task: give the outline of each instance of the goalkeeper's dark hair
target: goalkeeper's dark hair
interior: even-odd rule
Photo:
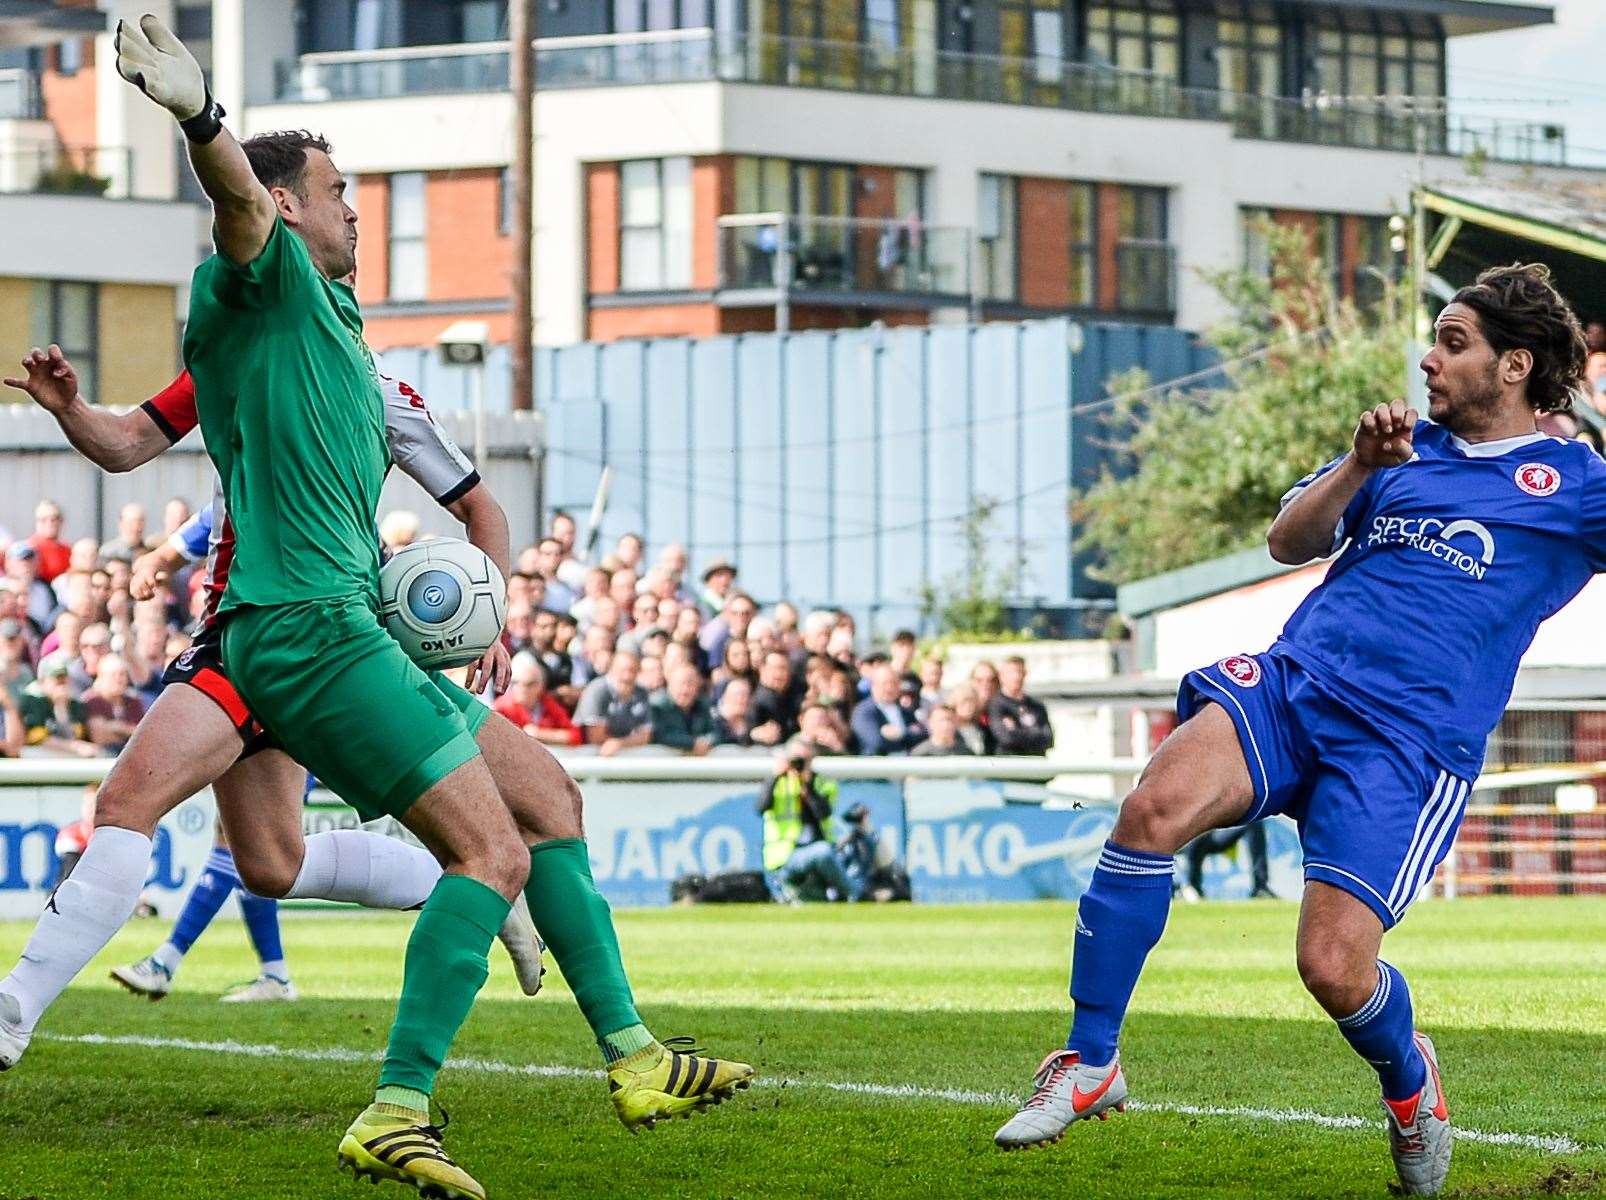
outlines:
[[[289,130],[264,133],[246,139],[241,145],[257,179],[267,188],[281,187],[293,191],[302,201],[306,199],[304,182],[308,150],[314,150],[329,154],[332,148],[327,139],[305,130]]]
[[[1529,401],[1536,413],[1571,412],[1575,393],[1581,388],[1588,351],[1581,325],[1570,305],[1555,287],[1550,269],[1542,264],[1515,264],[1485,269],[1473,284],[1460,290],[1452,300],[1476,311],[1485,338],[1498,354],[1518,348],[1530,351],[1534,363],[1527,380]]]

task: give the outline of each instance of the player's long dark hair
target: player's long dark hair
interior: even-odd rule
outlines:
[[[256,177],[267,188],[279,187],[288,189],[305,200],[304,180],[308,149],[330,154],[332,148],[327,139],[305,130],[288,130],[260,134],[245,140],[241,145]]]
[[[1530,351],[1534,364],[1527,380],[1529,400],[1536,413],[1571,412],[1575,394],[1582,384],[1588,349],[1582,329],[1573,309],[1554,286],[1550,269],[1542,264],[1515,264],[1483,270],[1473,285],[1460,290],[1453,300],[1476,311],[1485,337],[1497,354],[1518,348]]]

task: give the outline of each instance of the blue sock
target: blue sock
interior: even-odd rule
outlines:
[[[1355,1014],[1337,1021],[1339,1029],[1354,1050],[1372,1065],[1380,1077],[1384,1096],[1392,1100],[1405,1100],[1415,1095],[1425,1084],[1426,1063],[1415,1045],[1413,1009],[1408,987],[1402,973],[1381,959],[1378,963],[1378,984],[1371,998]]]
[[[231,893],[239,884],[231,853],[227,849],[214,848],[202,873],[189,896],[168,941],[182,956],[207,928]]]
[[[1072,967],[1071,994],[1075,1007],[1067,1048],[1078,1052],[1085,1063],[1102,1066],[1114,1059],[1120,1027],[1146,957],[1163,933],[1169,912],[1174,866],[1174,857],[1127,849],[1107,840],[1089,887],[1079,903]]]
[[[239,893],[239,904],[251,941],[263,966],[275,968],[270,972],[281,978],[285,976],[276,901],[251,894],[242,888]]]

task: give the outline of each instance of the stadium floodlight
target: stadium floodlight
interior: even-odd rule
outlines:
[[[436,340],[442,363],[447,366],[468,368],[471,405],[474,415],[475,443],[475,463],[485,463],[486,433],[484,409],[484,373],[488,355],[489,327],[485,321],[459,320],[445,329]]]
[[[489,327],[485,321],[461,320],[452,324],[437,337],[436,342],[443,365],[452,366],[480,366],[485,363],[488,351]]]

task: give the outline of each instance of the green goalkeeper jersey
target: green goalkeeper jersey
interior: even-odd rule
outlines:
[[[381,393],[355,296],[347,285],[327,279],[315,267],[303,241],[278,219],[259,257],[243,267],[216,253],[195,271],[182,353],[195,382],[198,413],[207,449],[221,478],[235,545],[220,613],[243,606],[271,606],[359,594],[376,600],[379,558],[374,519],[388,462]]]

